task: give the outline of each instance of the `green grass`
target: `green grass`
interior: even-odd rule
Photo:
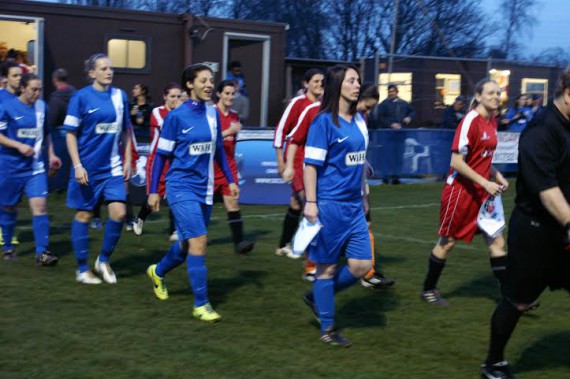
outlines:
[[[216,204],[210,229],[210,245],[207,259],[211,302],[224,318],[213,326],[191,318],[192,302],[185,266],[178,268],[166,277],[171,298],[163,303],[155,299],[144,269],[159,260],[168,248],[166,210],[147,224],[141,238],[125,232],[111,261],[118,278],[118,285],[85,286],[75,283],[75,264],[69,237],[72,212],[65,208],[63,195],[55,194],[49,198],[49,211],[52,222],[51,249],[62,258],[56,268],[39,268],[34,266],[30,215],[28,209],[22,209],[18,226],[20,261],[0,263],[2,294],[0,317],[0,378],[415,378],[477,378],[479,365],[487,350],[489,320],[498,299],[497,287],[490,270],[484,244],[480,236],[470,245],[458,245],[450,258],[439,287],[451,303],[448,309],[436,309],[419,301],[418,294],[425,272],[429,252],[436,239],[441,184],[372,187],[373,222],[378,260],[384,272],[398,281],[393,289],[375,292],[356,285],[337,296],[337,321],[354,345],[349,349],[332,348],[321,343],[315,321],[300,297],[311,286],[301,280],[302,266],[300,262],[273,255],[286,206],[242,206],[246,232],[257,244],[250,257],[236,257],[233,252],[224,210]],[[570,378],[570,335],[569,326],[570,302],[566,293],[549,291],[542,296],[540,309],[522,317],[506,354],[521,378]],[[102,238],[102,231],[90,231],[90,262],[94,260]],[[507,214],[512,209],[514,192],[504,198]]]

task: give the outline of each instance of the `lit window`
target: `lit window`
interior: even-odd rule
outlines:
[[[434,107],[439,108],[445,107],[454,103],[456,97],[461,95],[461,75],[457,74],[436,74],[435,99]]]
[[[545,105],[547,100],[548,88],[548,79],[528,78],[522,78],[521,93],[525,94],[529,96],[536,94],[541,95],[543,99],[543,105]]]
[[[395,84],[398,88],[398,97],[410,103],[411,103],[412,99],[412,73],[381,73],[380,76],[379,84],[380,102],[387,98],[388,92],[388,88],[387,90],[389,84]]]
[[[114,38],[108,40],[107,47],[108,55],[112,62],[114,68],[133,69],[137,70],[144,69],[147,64],[147,45],[145,41],[141,40],[123,39]]]

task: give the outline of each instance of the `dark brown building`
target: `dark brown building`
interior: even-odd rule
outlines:
[[[52,90],[50,73],[57,67],[64,67],[70,72],[70,83],[79,88],[87,84],[83,61],[98,51],[110,55],[115,69],[115,85],[123,89],[130,95],[130,90],[136,82],[146,83],[151,89],[153,101],[159,105],[162,100],[162,88],[169,82],[179,82],[182,71],[189,64],[207,61],[216,72],[216,82],[224,78],[228,62],[235,60],[241,61],[249,92],[251,110],[248,125],[259,126],[271,126],[276,124],[283,108],[285,24],[206,18],[185,14],[169,14],[132,10],[76,6],[51,3],[40,3],[17,0],[1,0],[0,5],[0,41],[27,54],[30,62],[43,79],[46,97]]]
[[[542,95],[545,102],[553,95],[555,83],[562,68],[531,63],[497,60],[469,59],[409,56],[394,56],[392,74],[388,73],[388,58],[366,59],[363,70],[365,80],[377,83],[379,87],[381,101],[387,97],[387,86],[391,83],[397,84],[399,88],[399,96],[412,104],[416,113],[414,127],[437,127],[441,121],[442,114],[446,106],[450,105],[458,95],[472,96],[475,85],[480,79],[490,76],[498,82],[502,89],[501,99],[503,107],[512,106],[516,96],[522,93]]]

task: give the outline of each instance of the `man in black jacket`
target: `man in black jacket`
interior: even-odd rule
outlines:
[[[61,129],[67,113],[68,102],[75,91],[75,88],[67,83],[68,73],[64,68],[58,68],[52,74],[52,82],[56,90],[51,94],[48,102],[47,123],[50,129],[52,141],[55,153],[62,161],[62,165],[60,169],[57,173],[50,173],[54,178],[50,179],[50,189],[62,189],[67,188],[67,179],[69,175],[70,161],[66,146],[65,135],[65,131]]]

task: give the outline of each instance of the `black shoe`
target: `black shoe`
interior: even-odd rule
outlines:
[[[303,297],[304,302],[309,308],[318,322],[320,323],[320,320],[319,315],[314,299],[313,293],[309,291],[310,292],[305,293]]]
[[[481,365],[480,372],[482,378],[491,379],[516,379],[516,377],[510,372],[509,365],[507,361],[502,361],[491,365],[486,363]]]
[[[340,334],[340,332],[333,326],[327,328],[321,335],[320,339],[327,344],[334,346],[344,347],[346,348],[351,346],[351,342]]]
[[[16,251],[14,250],[3,251],[3,260],[8,261],[16,261],[18,260]]]
[[[420,298],[424,301],[435,306],[443,307],[447,307],[448,303],[446,299],[442,297],[437,289],[432,289],[434,290],[424,291],[420,293]]]
[[[235,248],[235,253],[238,254],[246,254],[250,252],[254,247],[254,242],[247,241],[243,241],[239,243],[238,243]]]
[[[381,272],[376,272],[372,277],[368,279],[362,278],[361,281],[361,285],[364,287],[374,289],[384,289],[392,287],[395,283],[395,280],[385,277]]]
[[[50,252],[49,251],[45,251],[39,255],[36,255],[36,265],[41,266],[53,266],[57,264],[58,262],[58,257],[57,257]]]

